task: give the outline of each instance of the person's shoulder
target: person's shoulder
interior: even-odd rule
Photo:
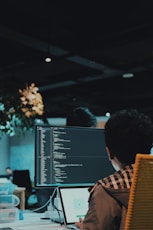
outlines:
[[[93,194],[96,190],[96,192],[101,188],[105,186],[105,185],[102,180],[103,179],[99,180],[98,180],[90,190],[90,192],[89,190],[90,194]]]

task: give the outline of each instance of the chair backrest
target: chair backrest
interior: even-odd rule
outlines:
[[[148,154],[137,154],[136,159],[134,170],[134,174],[133,176],[128,205],[128,208],[126,218],[125,226],[124,230],[138,230],[136,229],[143,230],[152,230],[153,228],[153,156],[152,156]]]
[[[20,187],[25,187],[26,189],[26,191],[31,192],[32,190],[32,185],[30,177],[30,173],[29,170],[14,170],[13,173],[13,183],[19,186]]]

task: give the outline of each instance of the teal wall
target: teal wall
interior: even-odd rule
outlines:
[[[10,150],[10,165],[12,169],[18,169],[16,170],[25,169],[29,169],[30,171],[30,176],[32,181],[34,181],[34,142],[34,133],[31,133],[27,132],[26,135],[17,137],[19,136],[10,137],[10,144],[9,142]]]
[[[27,132],[26,135],[22,136],[7,137],[9,136],[4,135],[0,141],[0,174],[5,174],[5,167],[10,166],[13,170],[16,169],[20,170],[21,169],[29,169],[30,171],[30,176],[32,181],[34,181],[34,133],[31,133]]]

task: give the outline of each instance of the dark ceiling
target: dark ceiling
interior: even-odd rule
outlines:
[[[137,1],[116,1],[112,0],[108,1],[86,1],[51,1],[39,0],[35,1],[15,0],[0,0],[0,92],[2,96],[10,95],[29,84],[33,82],[38,86],[43,98],[45,106],[46,116],[54,117],[65,116],[75,107],[80,105],[87,106],[98,116],[104,115],[107,110],[111,112],[123,108],[136,108],[145,112],[153,117],[153,19],[153,0]],[[52,58],[52,63],[45,63],[44,58],[49,52]],[[121,78],[124,73],[134,73],[134,78]]]

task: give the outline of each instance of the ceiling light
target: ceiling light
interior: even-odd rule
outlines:
[[[50,46],[49,41],[47,45],[47,50],[45,60],[46,63],[50,63],[52,61],[50,53]]]
[[[110,112],[106,112],[105,116],[108,117],[110,117]]]
[[[48,21],[48,28],[47,26],[48,30],[48,38],[47,47],[47,51],[45,61],[46,63],[50,63],[52,61],[51,57],[50,48],[50,33],[51,23],[51,19],[49,16]]]
[[[130,78],[134,77],[134,74],[132,73],[126,73],[121,76],[124,78]]]
[[[49,63],[50,61],[51,63],[51,58],[50,57],[46,57],[45,60],[45,62]]]

